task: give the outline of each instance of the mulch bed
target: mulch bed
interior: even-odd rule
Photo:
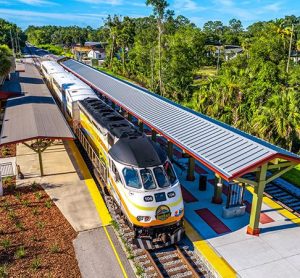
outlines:
[[[14,188],[14,180],[9,180],[4,187],[4,196],[0,198],[0,277],[81,277],[72,243],[77,234],[58,209],[43,189],[38,185],[34,183],[29,186],[18,188]]]
[[[12,157],[16,156],[16,144],[9,144],[11,145],[7,145],[0,148],[0,158],[11,157]]]

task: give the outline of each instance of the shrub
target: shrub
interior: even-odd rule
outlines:
[[[21,201],[22,204],[26,207],[30,206],[29,205],[29,201],[24,199],[24,200]]]
[[[36,208],[35,207],[32,211],[33,215],[36,216],[39,214],[39,210]]]
[[[32,184],[31,183],[31,188],[32,190],[36,190],[38,187],[38,185],[34,180]]]
[[[20,230],[25,230],[25,228],[22,222],[18,221],[15,223],[15,226]]]
[[[56,243],[52,245],[51,244],[50,251],[52,253],[59,253],[60,252],[60,248],[58,244]]]
[[[15,253],[15,257],[18,259],[24,258],[26,254],[25,248],[22,246],[18,248]]]
[[[38,221],[37,223],[37,227],[41,229],[43,229],[45,227],[45,223],[44,222]]]
[[[6,251],[11,245],[11,241],[9,239],[5,239],[1,241],[1,245]]]
[[[45,205],[49,210],[52,206],[52,201],[51,200],[47,200],[46,202],[45,200]]]
[[[44,195],[40,192],[35,192],[35,194],[34,194],[36,199],[39,201],[43,196]]]
[[[0,278],[7,278],[8,277],[8,273],[7,266],[5,265],[1,265],[0,268]]]
[[[2,206],[4,206],[2,207],[6,210],[8,210],[10,205],[7,201],[5,201]]]
[[[17,200],[19,200],[20,202],[21,197],[21,193],[20,192],[16,192],[15,196]]]
[[[8,218],[13,221],[13,219],[14,221],[17,217],[13,209],[10,209],[8,213]]]
[[[33,260],[31,264],[31,266],[33,270],[37,270],[37,269],[41,268],[41,261],[39,257],[37,255]]]

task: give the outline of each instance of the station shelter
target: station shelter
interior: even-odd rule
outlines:
[[[216,120],[179,105],[169,100],[131,83],[114,77],[71,59],[64,59],[60,61],[62,66],[88,84],[107,102],[127,115],[129,120],[136,118],[141,129],[144,130],[144,125],[152,129],[152,140],[156,140],[158,134],[167,139],[167,152],[171,159],[174,151],[174,145],[182,150],[184,155],[188,158],[188,169],[187,180],[195,180],[195,159],[215,173],[215,188],[212,202],[219,203],[224,181],[242,187],[246,184],[252,186],[254,190],[249,224],[247,228],[247,233],[253,235],[259,235],[259,221],[264,191],[266,184],[281,176],[300,162],[300,156],[269,143]],[[231,200],[229,195],[226,208],[230,209]],[[240,205],[241,198],[234,205]],[[249,178],[250,173],[253,178]]]

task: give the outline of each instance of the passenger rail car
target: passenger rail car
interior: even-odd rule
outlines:
[[[135,233],[136,241],[137,245],[149,248],[155,248],[173,244],[181,239],[183,235],[183,212],[184,214],[183,202],[180,185],[172,165],[165,152],[155,143],[143,133],[139,132],[133,124],[128,121],[101,100],[91,99],[86,99],[78,102],[78,113],[76,121],[79,121],[84,132],[89,139],[95,143],[104,162],[109,170],[107,182],[107,189],[114,198],[118,206],[126,217]]]

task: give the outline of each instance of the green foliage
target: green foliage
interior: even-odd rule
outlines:
[[[52,207],[52,201],[50,200],[46,200],[45,202],[45,206],[49,209]]]
[[[4,249],[5,250],[6,250],[11,247],[11,241],[8,239],[4,239],[1,241],[1,245]]]
[[[20,192],[16,192],[15,195],[16,199],[20,201],[21,199],[21,193]]]
[[[16,220],[15,225],[19,230],[24,231],[25,229],[25,228],[22,222],[18,221],[17,222]]]
[[[37,270],[41,268],[42,265],[41,262],[40,258],[37,256],[32,260],[31,266],[33,270]]]
[[[8,214],[8,218],[13,221],[16,220],[17,217],[14,210],[13,209],[9,209]]]
[[[29,207],[29,201],[25,199],[23,200],[21,200],[22,205],[26,206],[24,207]]]
[[[9,275],[8,270],[6,265],[0,265],[0,278],[5,278],[9,277]]]
[[[45,227],[45,223],[41,221],[38,221],[36,224],[39,229],[43,229]]]
[[[42,199],[41,198],[43,197],[43,194],[40,192],[35,192],[34,195],[35,197],[38,201]]]
[[[18,259],[24,258],[26,254],[25,248],[22,246],[18,248],[15,253],[15,257]]]
[[[59,245],[55,243],[56,244],[51,245],[50,250],[51,253],[59,253],[61,251]]]
[[[116,220],[112,220],[111,223],[112,227],[117,231],[121,230],[120,229],[118,222]]]
[[[35,217],[36,216],[39,214],[39,210],[37,208],[33,208],[32,213]]]

